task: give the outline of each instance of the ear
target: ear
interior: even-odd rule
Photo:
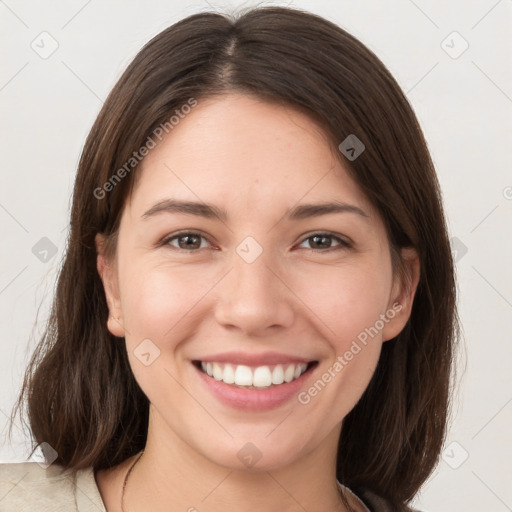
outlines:
[[[97,270],[102,281],[109,311],[109,316],[107,322],[107,329],[115,336],[120,337],[124,337],[125,333],[120,299],[118,282],[116,269],[114,263],[108,260],[105,255],[104,250],[105,236],[97,232],[95,239],[97,253]]]
[[[397,336],[404,328],[410,316],[414,299],[420,276],[420,266],[419,257],[415,249],[411,248],[402,248],[401,253],[403,264],[403,273],[397,272],[394,282],[386,315],[389,320],[385,325],[382,332],[384,342]]]

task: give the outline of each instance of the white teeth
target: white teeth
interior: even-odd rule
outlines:
[[[213,369],[212,367],[213,372],[213,376],[215,380],[222,380],[223,378],[223,371],[220,365],[216,363],[213,363]]]
[[[272,373],[272,384],[277,385],[282,384],[284,381],[284,371],[282,365],[277,365],[274,369]]]
[[[242,365],[237,365],[235,372],[235,384],[242,386],[253,386],[253,375],[250,367]]]
[[[288,383],[300,377],[306,371],[307,365],[306,363],[284,365],[279,364],[272,368],[266,365],[254,368],[244,365],[233,365],[214,362],[205,363],[201,361],[201,369],[208,375],[216,380],[222,381],[227,384],[259,388],[266,388],[272,385],[279,385],[284,383]]]
[[[295,369],[295,365],[289,365],[285,371],[284,372],[284,381],[287,382],[287,383],[292,381],[294,377]]]
[[[268,366],[261,366],[263,367],[258,367],[254,370],[253,383],[254,387],[269,387],[272,383],[272,375]]]
[[[222,379],[225,383],[230,384],[236,383],[235,382],[235,372],[232,366],[230,365],[225,365],[224,370],[223,378]]]
[[[302,374],[303,370],[302,365],[298,364],[295,369],[294,376],[295,379],[299,377]]]

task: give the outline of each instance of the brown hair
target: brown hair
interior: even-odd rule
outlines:
[[[57,463],[76,469],[92,466],[97,470],[117,465],[145,447],[149,402],[132,375],[123,341],[107,331],[108,310],[104,290],[96,266],[95,234],[107,235],[107,254],[115,254],[116,236],[123,207],[134,182],[135,171],[130,172],[102,199],[95,194],[145,143],[154,130],[191,98],[201,99],[238,91],[302,110],[321,123],[334,147],[353,133],[364,143],[366,150],[352,162],[337,150],[340,159],[383,218],[395,256],[401,247],[414,247],[419,254],[421,274],[409,322],[395,339],[384,344],[376,372],[361,399],[344,420],[338,448],[337,478],[352,489],[369,489],[387,499],[399,511],[409,502],[435,467],[445,437],[451,382],[453,351],[458,332],[453,264],[437,177],[424,137],[410,104],[383,63],[357,39],[328,20],[300,10],[280,7],[259,7],[237,16],[206,12],[192,15],[161,32],[144,46],[113,88],[94,124],[83,149],[75,182],[68,244],[47,328],[30,361],[16,408],[27,400],[30,426],[36,443],[48,442],[58,453]]]

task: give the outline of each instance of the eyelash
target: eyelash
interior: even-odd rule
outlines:
[[[328,232],[315,232],[303,238],[299,245],[308,240],[318,236],[321,237],[326,237],[334,239],[339,242],[338,246],[326,248],[327,249],[305,249],[315,253],[322,252],[322,253],[345,249],[349,249],[353,246],[348,242],[340,237]],[[210,243],[209,238],[200,232],[192,231],[184,231],[173,234],[162,240],[161,245],[165,245],[172,248],[170,249],[185,253],[199,252],[202,248],[188,250],[177,247],[171,246],[170,242],[175,239],[179,239],[188,235],[198,236],[204,239]]]

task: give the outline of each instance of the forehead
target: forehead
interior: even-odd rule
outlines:
[[[301,200],[309,202],[332,200],[349,201],[371,211],[371,205],[334,152],[327,136],[314,120],[296,109],[267,102],[251,96],[233,94],[226,96],[202,100],[186,115],[181,119],[144,159],[137,170],[138,178],[131,201],[131,208],[139,212],[161,199],[171,196],[175,198],[218,203],[228,210],[230,205],[242,207],[247,214],[253,209],[290,207]]]

